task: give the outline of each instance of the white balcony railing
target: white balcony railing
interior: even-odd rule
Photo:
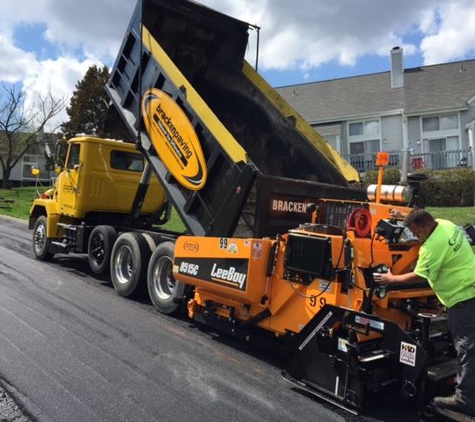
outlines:
[[[432,152],[418,153],[410,150],[409,154],[408,170],[432,169],[435,170],[466,167],[473,168],[473,160],[472,149],[466,150],[456,150]],[[361,173],[376,169],[375,163],[376,153],[371,153],[367,154],[353,154],[345,155],[344,158]],[[403,161],[404,151],[389,151],[389,168],[401,168]]]

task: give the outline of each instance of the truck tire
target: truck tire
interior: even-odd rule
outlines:
[[[39,216],[35,223],[33,231],[33,251],[36,259],[42,261],[46,261],[51,260],[54,254],[49,251],[51,243],[51,240],[47,238],[47,217],[43,216]]]
[[[148,268],[147,279],[148,289],[150,298],[155,308],[161,313],[171,315],[179,313],[181,307],[181,303],[187,291],[187,286],[183,283],[175,280],[172,273],[174,250],[174,245],[170,242],[164,242],[158,245],[151,257]]]
[[[145,280],[148,262],[151,254],[150,248],[147,242],[140,234],[132,232],[128,232],[120,235],[113,246],[110,264],[111,278],[114,288],[119,295],[126,297],[130,297],[138,295],[145,289],[146,284]]]
[[[116,230],[111,226],[105,226],[101,225],[94,228],[90,235],[88,243],[88,260],[91,270],[97,275],[102,275],[108,273],[110,269],[110,259],[113,246],[118,236]]]
[[[143,232],[145,233],[141,233],[141,235],[145,240],[149,246],[152,254],[156,249],[157,245],[163,241],[159,234],[151,233],[147,233]]]

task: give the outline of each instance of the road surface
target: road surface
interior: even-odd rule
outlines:
[[[296,390],[279,375],[284,365],[278,358],[236,340],[207,331],[184,319],[177,319],[158,314],[147,300],[135,301],[118,296],[107,279],[99,280],[91,276],[85,258],[80,256],[58,256],[50,263],[36,261],[31,251],[31,232],[27,230],[26,222],[0,217],[0,420],[22,422],[27,421],[84,422],[107,421],[168,422],[185,421],[284,422],[325,421],[386,421],[415,420],[414,415],[398,413],[397,409],[386,406],[371,411],[369,416],[354,416]],[[2,410],[2,401],[10,407]],[[2,416],[10,410],[10,419]]]

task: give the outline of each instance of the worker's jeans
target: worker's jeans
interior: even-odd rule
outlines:
[[[475,409],[475,297],[467,301],[461,302],[449,309],[449,327],[453,340],[459,362],[456,381],[456,392],[464,404],[471,409]]]

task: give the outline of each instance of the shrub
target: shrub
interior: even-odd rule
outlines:
[[[400,178],[400,170],[395,168],[385,168],[383,175],[383,184],[392,185],[399,184]],[[364,178],[364,188],[372,184],[376,184],[378,180],[378,170],[372,170],[366,172]]]
[[[448,170],[426,170],[421,171],[428,176],[428,180],[421,182],[421,188],[425,195],[427,206],[442,207],[450,207],[473,206],[475,194],[475,172],[470,169],[450,169]]]

